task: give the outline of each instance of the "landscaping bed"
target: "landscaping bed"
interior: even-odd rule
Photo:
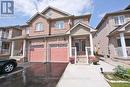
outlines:
[[[130,83],[110,83],[109,81],[110,86],[113,87],[130,87]]]
[[[125,82],[130,81],[130,79],[125,78],[127,79],[125,79],[118,76],[111,72],[106,72],[102,74],[104,75],[104,77],[108,80],[112,82],[112,81],[115,82],[113,81],[117,82],[115,81],[121,82]]]
[[[114,70],[114,72],[103,72],[103,74],[106,80],[107,80],[111,87],[130,87],[130,69],[125,69],[125,68],[121,66],[117,66]]]

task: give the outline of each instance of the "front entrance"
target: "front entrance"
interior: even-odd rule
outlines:
[[[88,54],[89,50],[88,47],[90,47],[90,45],[89,36],[74,36],[76,37],[72,37],[72,56],[76,57],[75,58],[75,63],[77,64],[81,63],[79,64],[87,64],[88,62],[88,58],[89,52]]]
[[[85,55],[85,43],[86,43],[85,39],[80,39],[75,42],[75,46],[77,49],[77,55]]]

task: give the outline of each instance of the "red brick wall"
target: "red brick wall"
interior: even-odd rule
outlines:
[[[68,23],[69,19],[64,19],[66,20],[57,20],[60,21],[64,21],[64,29],[59,29],[55,28],[55,26],[56,20],[51,22],[51,34],[52,34],[65,33],[69,28],[70,30],[70,27]]]
[[[29,26],[29,36],[43,35],[48,35],[49,33],[49,25],[48,21],[44,18],[40,16],[39,16],[34,19],[36,20],[33,20],[31,24]],[[36,23],[39,23],[37,22],[42,22],[44,26],[44,30],[42,31],[36,31],[35,26],[36,28]]]
[[[48,35],[49,33],[49,24],[51,27],[51,34],[65,33],[66,31],[70,29],[70,24],[69,26],[68,21],[71,19],[62,19],[58,20],[60,19],[56,20],[52,20],[51,23],[51,24],[46,20],[48,19],[41,17],[40,15],[36,17],[29,25],[29,35],[31,36],[44,35]],[[44,25],[44,30],[42,31],[36,31],[35,26],[37,25],[35,24],[39,22],[42,22]],[[56,29],[55,26],[56,21],[64,21],[64,29]],[[88,17],[83,17],[85,18],[77,18],[73,20],[79,19],[83,19],[83,21],[82,22],[86,24],[88,23]]]

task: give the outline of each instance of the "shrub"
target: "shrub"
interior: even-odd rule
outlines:
[[[96,56],[89,56],[90,63],[91,62],[95,65],[99,65],[96,63],[100,61],[99,60]]]
[[[130,69],[127,70],[127,71],[130,76]]]
[[[127,69],[125,69],[125,68],[121,66],[117,66],[114,70],[115,71],[115,75],[116,75],[124,79],[128,79],[129,78]]]

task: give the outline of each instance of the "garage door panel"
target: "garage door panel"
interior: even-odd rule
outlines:
[[[30,52],[30,59],[29,57],[31,63],[32,62],[44,62],[45,58],[45,54],[44,56],[45,52],[45,49],[41,46],[42,47],[38,46],[40,47],[35,46],[37,47],[31,47]]]
[[[68,58],[67,54],[68,56],[67,48],[51,48],[51,61],[61,61],[66,62],[67,60],[67,56]]]

